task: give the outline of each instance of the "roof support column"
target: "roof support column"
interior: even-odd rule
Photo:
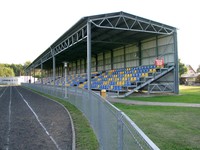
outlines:
[[[87,65],[86,67],[87,61],[84,57],[84,73],[87,73],[87,68],[86,70]]]
[[[111,70],[113,70],[113,50],[111,50]]]
[[[87,81],[88,86],[88,90],[91,90],[91,21],[88,21],[87,24],[87,75],[88,83]]]
[[[56,77],[55,73],[56,75],[56,71],[55,68],[56,68],[55,65],[56,67],[55,63],[56,59],[55,61],[55,56],[52,48],[51,51],[53,62],[53,84],[55,87],[55,75]]]
[[[124,47],[123,50],[124,48],[123,54],[124,52],[124,68],[126,68],[126,46],[124,46]]]
[[[77,63],[77,59],[75,63],[76,67],[76,71],[75,69],[76,73],[76,75],[78,71],[77,67],[78,67]]]
[[[43,84],[43,64],[41,59],[41,84]]]
[[[31,70],[32,72],[31,68],[29,68],[28,75],[28,79],[29,81],[27,82],[31,83],[31,72],[32,74]]]
[[[142,53],[141,46],[141,42],[138,43],[139,56],[139,66],[143,65],[142,64]]]
[[[33,68],[34,74],[34,85],[35,83],[35,67]]]
[[[177,31],[175,30],[173,34],[174,44],[174,55],[175,59],[174,57],[175,64],[174,75],[174,81],[175,79],[174,84],[174,93],[179,94],[179,68],[178,53],[178,48],[177,44],[178,46],[177,41]]]
[[[103,71],[107,70],[106,69],[106,68],[105,65],[106,67],[105,58],[105,52],[103,52]]]
[[[95,57],[96,65],[96,73],[98,70],[98,57],[97,53]]]
[[[158,36],[156,36],[156,57],[158,58],[159,55],[158,50]]]

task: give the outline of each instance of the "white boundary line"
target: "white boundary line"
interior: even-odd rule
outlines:
[[[75,150],[76,148],[76,147],[75,144],[76,146],[75,141],[75,130],[72,118],[70,113],[65,107],[65,106],[58,102],[52,99],[42,95],[39,96],[42,96],[60,105],[66,110],[69,116],[71,124],[72,130],[72,150]],[[63,99],[63,101],[64,101],[64,100]]]
[[[71,124],[72,130],[72,150],[76,150],[76,145],[75,134],[75,130],[73,120],[70,113],[67,109],[68,108],[64,108],[66,107],[62,104],[46,96],[38,94],[38,93],[35,94],[37,94],[50,100],[62,106],[67,112],[69,116]],[[26,89],[30,91],[35,93],[34,91],[33,91],[28,88],[24,88]],[[25,87],[21,87],[23,88]]]
[[[0,96],[0,99],[2,97],[8,87],[7,86]]]
[[[45,127],[40,120],[38,116],[29,104],[25,99],[21,93],[17,90],[17,87],[16,89],[17,91],[23,100],[32,112],[36,118],[36,119],[41,126],[44,130],[46,134],[47,134],[54,144],[58,150],[61,150],[58,145],[54,139],[49,133]]]
[[[10,96],[9,107],[9,111],[8,122],[8,126],[7,137],[6,150],[9,150],[10,137],[11,123],[11,112],[12,114],[11,110],[12,96],[12,87],[10,87]],[[7,89],[7,88],[6,87],[6,89]]]

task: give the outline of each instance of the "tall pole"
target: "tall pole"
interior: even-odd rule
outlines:
[[[67,98],[67,85],[66,87],[67,81],[67,67],[68,63],[67,62],[63,62],[64,64],[64,73],[65,71],[64,78],[64,84],[65,94],[65,98]]]
[[[35,67],[33,68],[34,70],[34,85],[35,83]]]
[[[41,83],[43,86],[43,64],[41,59]]]
[[[175,79],[174,83],[175,85],[174,86],[174,90],[175,94],[179,94],[179,68],[178,55],[178,51],[177,36],[177,31],[175,30],[173,35],[174,39],[174,53],[175,51],[174,55],[175,59],[174,58],[175,63],[174,74],[174,81]]]
[[[53,86],[55,86],[55,82],[56,78],[55,80],[56,76],[56,72],[55,67],[56,69],[55,64],[56,60],[55,62],[55,56],[53,54]]]
[[[87,81],[88,85],[88,90],[91,90],[91,21],[88,21],[87,24],[87,75],[88,83]]]
[[[52,65],[53,69],[53,86],[55,86],[55,77],[56,79],[55,75],[56,77],[56,72],[55,67],[56,69],[56,63],[55,65],[56,62],[54,52],[52,48],[50,46],[52,58],[53,60],[52,59],[53,63],[53,67]]]

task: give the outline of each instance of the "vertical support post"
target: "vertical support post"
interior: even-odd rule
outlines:
[[[126,68],[126,47],[124,45],[124,68]]]
[[[29,81],[28,80],[28,73],[26,69],[25,71],[25,78],[26,76],[25,81]],[[27,82],[25,82],[25,83],[26,83]]]
[[[81,75],[81,58],[79,61],[80,62],[79,65],[80,63],[80,68],[79,72]]]
[[[50,46],[52,56],[53,60],[53,84],[55,87],[55,75],[56,77],[55,72],[56,72],[55,70],[56,66],[55,68],[56,64],[55,66],[55,60],[56,62],[54,54],[53,49],[52,50]]]
[[[103,149],[103,133],[104,129],[103,131],[103,125],[102,124],[105,120],[104,121],[102,116],[106,114],[103,113],[105,113],[102,108],[102,101],[98,100],[98,112],[97,110],[98,114],[99,121],[98,122],[99,127],[98,125],[99,131],[98,129],[99,133],[98,131],[99,137],[99,141],[100,149]]]
[[[77,73],[77,65],[78,67],[77,63],[77,59],[75,63],[76,65],[76,75]]]
[[[55,56],[53,56],[53,84],[55,87],[55,80],[56,76],[55,78],[56,74],[56,70],[55,67],[56,69],[55,65],[56,67],[55,62]]]
[[[95,58],[96,64],[96,71],[98,71],[98,57],[97,53]]]
[[[87,66],[87,64],[86,66],[87,62],[85,58],[84,59],[84,73],[87,73],[87,68],[86,70]]]
[[[91,90],[91,21],[88,21],[87,24],[87,75],[88,83],[87,81],[88,86],[88,90]]]
[[[142,64],[142,55],[141,46],[141,42],[138,43],[139,55],[139,66],[143,65]]]
[[[43,64],[41,59],[41,83],[43,86]]]
[[[34,85],[35,83],[35,67],[33,68],[34,70]]]
[[[106,69],[105,64],[106,66],[105,59],[105,52],[103,52],[103,68],[104,72]]]
[[[31,79],[32,81],[31,76],[32,78],[32,71],[30,67],[29,73],[30,77],[29,75],[30,79],[29,77],[29,83],[32,83]]]
[[[174,75],[174,81],[175,79],[174,84],[174,92],[175,94],[179,94],[179,66],[178,55],[178,51],[177,36],[177,31],[175,30],[173,34],[174,44],[174,55],[175,59],[174,57],[175,64]]]
[[[113,50],[111,50],[111,70],[113,70]]]
[[[119,111],[117,115],[118,119],[118,150],[123,150],[123,126],[122,121],[121,118],[122,120],[121,116],[122,118],[121,114],[122,116],[121,111]]]
[[[82,62],[81,64],[82,60],[81,58],[80,61],[80,75],[82,71],[81,72],[82,68]]]
[[[64,98],[65,98],[69,97],[67,95],[67,89],[66,85],[67,81],[67,70],[68,62],[63,62],[64,64],[64,73],[65,71],[64,76],[64,82],[65,94]]]
[[[158,58],[159,55],[158,50],[158,36],[156,36],[156,57]]]

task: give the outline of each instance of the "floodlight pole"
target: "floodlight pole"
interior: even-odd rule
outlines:
[[[63,62],[64,64],[65,75],[64,76],[64,82],[65,94],[64,98],[68,98],[67,95],[67,89],[66,85],[67,81],[67,70],[68,62]]]

